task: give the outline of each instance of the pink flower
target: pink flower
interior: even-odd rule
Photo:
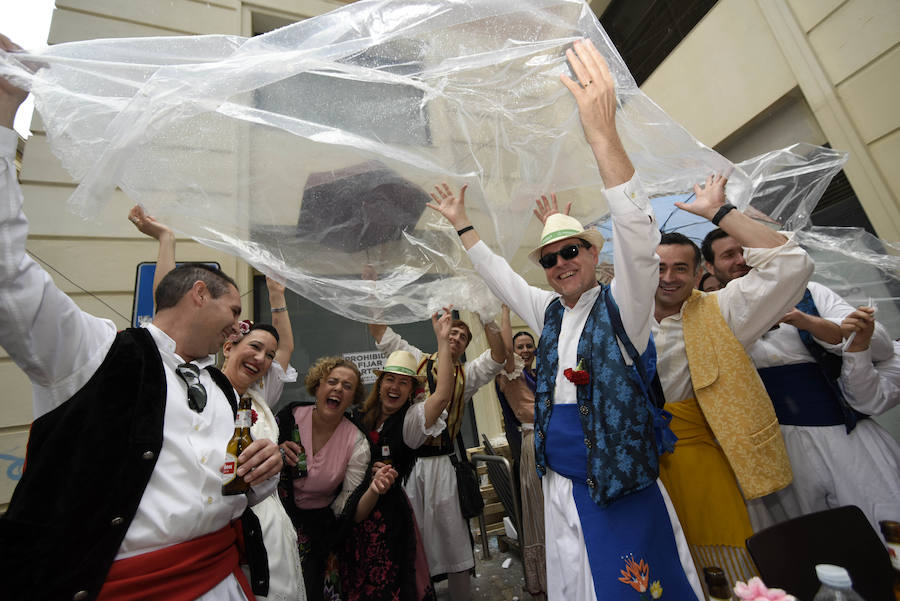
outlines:
[[[737,582],[733,590],[742,601],[797,601],[795,597],[788,594],[782,589],[768,589],[759,577],[752,577],[746,584],[742,582]]]

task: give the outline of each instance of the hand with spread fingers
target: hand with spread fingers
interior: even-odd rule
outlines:
[[[534,214],[542,224],[546,224],[546,219],[551,215],[559,213],[558,202],[555,193],[551,193],[549,201],[546,196],[541,196],[541,198],[536,200],[536,209],[532,210]],[[571,209],[572,203],[568,202],[562,214],[569,215]]]
[[[674,205],[680,209],[684,210],[707,219],[712,220],[716,213],[726,202],[725,187],[728,181],[727,177],[717,174],[708,176],[705,183],[702,187],[698,184],[694,184],[694,190],[695,200],[689,203],[681,202],[675,202]]]
[[[617,186],[630,180],[634,174],[634,168],[626,153],[616,128],[616,117],[617,101],[614,78],[605,59],[590,40],[583,40],[576,43],[565,52],[570,65],[578,80],[577,82],[564,74],[560,76],[563,84],[570,90],[577,104],[586,140],[594,153],[600,175],[607,188]]]
[[[574,81],[565,74],[561,75],[562,81],[573,95],[577,103],[586,138],[589,144],[618,140],[615,119],[617,103],[614,79],[605,59],[589,39],[574,43],[573,48],[566,50],[567,59],[578,80]]]
[[[435,192],[431,193],[430,195],[434,202],[426,205],[430,208],[440,213],[458,230],[471,224],[467,216],[465,208],[465,196],[467,185],[463,185],[458,196],[453,193],[448,184],[445,182],[435,187]]]

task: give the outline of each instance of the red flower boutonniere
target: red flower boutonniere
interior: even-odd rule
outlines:
[[[369,434],[371,440],[373,444],[377,445],[379,441],[379,432],[376,430],[371,430]]]
[[[573,382],[576,386],[585,385],[590,382],[590,375],[584,368],[584,359],[581,359],[574,370],[571,368],[564,369],[564,375],[569,381]]]
[[[258,416],[257,412],[253,409],[251,409],[251,426],[256,424],[257,420],[258,420]]]

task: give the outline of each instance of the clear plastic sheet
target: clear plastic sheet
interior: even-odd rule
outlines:
[[[768,154],[752,164],[736,168],[673,121],[638,88],[588,6],[581,0],[362,1],[254,38],[211,36],[101,40],[61,44],[33,54],[0,55],[0,72],[33,91],[54,153],[80,183],[69,206],[84,217],[96,216],[116,186],[183,235],[238,256],[263,272],[283,279],[292,290],[352,320],[399,323],[419,320],[452,299],[462,309],[490,312],[496,303],[472,277],[469,262],[450,224],[424,205],[433,186],[445,180],[455,188],[468,183],[467,206],[483,240],[508,259],[531,239],[533,199],[552,190],[575,205],[574,216],[593,224],[607,213],[594,158],[584,140],[575,104],[558,75],[569,72],[564,53],[576,39],[590,37],[607,59],[617,83],[619,133],[645,187],[652,196],[685,193],[712,172],[731,172],[728,195],[741,208],[755,207],[754,193],[785,222],[800,227],[826,182],[826,149],[809,148]],[[360,277],[367,263],[380,274],[376,283]]]

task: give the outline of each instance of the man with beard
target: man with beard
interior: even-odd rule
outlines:
[[[877,522],[900,514],[900,449],[892,437],[865,414],[850,406],[840,387],[842,331],[839,324],[855,310],[831,289],[810,281],[800,302],[782,316],[778,324],[748,348],[772,401],[784,438],[794,475],[791,486],[748,504],[756,529],[805,514],[850,504],[859,506],[877,531]],[[741,242],[722,230],[714,230],[707,235],[702,246],[704,257],[718,279],[730,286],[749,272]],[[884,328],[877,323],[870,344],[872,361],[884,361],[893,357],[893,346]]]

